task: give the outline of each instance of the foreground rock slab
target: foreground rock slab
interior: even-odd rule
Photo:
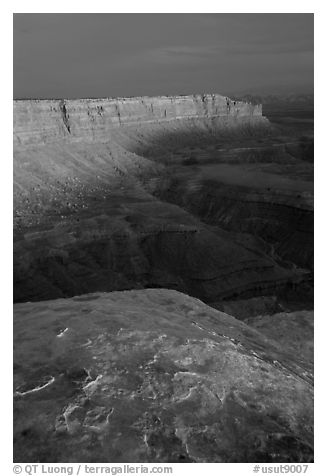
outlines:
[[[198,300],[175,291],[162,289],[90,294],[66,299],[14,305],[14,417],[14,461],[42,462],[308,462],[313,460],[313,395],[311,367],[304,359],[292,357],[277,343],[233,317],[213,309]]]
[[[314,315],[313,311],[304,310],[293,312],[282,312],[271,315],[259,315],[245,319],[245,322],[265,335],[270,337],[282,344],[284,348],[288,348],[294,355],[300,355],[313,365],[314,357]]]

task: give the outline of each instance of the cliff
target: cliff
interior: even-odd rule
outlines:
[[[239,101],[234,101],[221,95],[209,94],[205,95],[179,96],[144,97],[104,99],[50,100],[24,100],[14,101],[14,146],[31,145],[56,141],[65,138],[71,141],[86,140],[106,140],[109,132],[116,128],[132,126],[137,127],[143,124],[170,122],[169,121],[206,119],[234,123],[257,120],[263,121],[261,105],[254,105]]]
[[[183,208],[193,207],[195,200],[212,212],[217,208],[203,191],[209,189],[206,183],[191,183],[199,176],[199,168],[188,181],[183,161],[193,154],[213,154],[213,162],[221,161],[221,148],[240,141],[247,146],[249,141],[266,136],[268,120],[261,115],[261,107],[231,100],[218,95],[152,98],[14,101],[14,210],[15,248],[14,253],[15,301],[48,299],[101,290],[106,291],[157,286],[179,289],[210,302],[237,295],[256,295],[261,292],[273,292],[287,286],[290,281],[297,285],[307,278],[305,273],[279,267],[266,250],[257,251],[257,244],[250,248],[233,244],[234,238],[214,229],[203,227],[202,223],[178,207],[165,203],[164,190],[177,191]],[[275,222],[276,207],[266,207],[266,223]],[[186,189],[177,187],[176,181],[180,173]],[[259,182],[257,174],[250,182],[251,189]],[[220,169],[217,174],[220,181],[215,190],[222,190]],[[244,193],[238,189],[236,195],[243,201]],[[233,217],[243,224],[235,210]],[[226,190],[231,195],[231,183]],[[251,215],[257,216],[252,206]],[[245,176],[242,169],[238,176]],[[209,206],[203,204],[202,196]]]

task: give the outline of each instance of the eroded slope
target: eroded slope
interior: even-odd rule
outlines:
[[[205,158],[221,162],[221,151],[215,155],[217,145],[233,143],[238,140],[254,143],[270,137],[269,121],[262,117],[260,107],[232,101],[217,95],[172,98],[138,98],[113,100],[39,101],[15,101],[14,120],[14,203],[15,215],[14,288],[16,301],[49,299],[100,290],[105,291],[159,286],[182,290],[209,302],[232,298],[275,293],[284,288],[301,286],[311,279],[308,270],[285,266],[278,254],[271,252],[270,247],[248,239],[222,229],[228,223],[250,223],[241,213],[237,214],[229,201],[230,213],[222,220],[221,203],[216,196],[212,201],[202,189],[210,190],[204,179],[206,173],[213,177],[212,171],[189,169],[183,165],[192,144],[200,144]],[[257,223],[264,214],[268,221],[276,211],[267,195],[267,207],[263,208],[260,216],[253,214]],[[215,186],[215,194],[221,193],[222,170]],[[249,226],[239,231],[257,232]],[[245,176],[243,169],[233,177]],[[287,215],[277,231],[289,220]],[[232,184],[228,184],[232,194],[236,194]],[[238,199],[244,204],[244,195]]]

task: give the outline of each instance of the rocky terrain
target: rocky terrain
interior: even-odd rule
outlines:
[[[177,97],[14,101],[14,324],[15,460],[32,462],[105,461],[175,462],[312,461],[313,197],[313,124],[305,118],[272,114],[271,121],[262,115],[262,106],[214,94]]]
[[[189,296],[170,290],[146,290],[91,294],[67,299],[16,305],[14,329],[15,341],[15,392],[14,397],[15,419],[15,460],[29,462],[308,462],[313,459],[312,363],[306,354],[294,354],[292,346],[268,337],[231,316],[220,312]]]
[[[297,288],[300,295],[312,285],[312,228],[313,224],[312,165],[296,158],[285,150],[286,145],[273,132],[268,120],[261,115],[261,107],[235,101],[216,95],[190,97],[138,98],[113,100],[19,101],[14,102],[14,257],[15,301],[36,300],[70,296],[87,292],[156,287],[174,288],[212,303],[220,300],[282,293]]]

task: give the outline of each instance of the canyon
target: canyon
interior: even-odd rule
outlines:
[[[14,100],[14,289],[15,459],[27,461],[120,461],[169,462],[313,461],[312,425],[313,223],[313,122],[288,115],[265,117],[261,105],[212,94],[188,96],[60,100]]]
[[[14,105],[14,209],[15,259],[15,301],[22,301],[67,297],[86,292],[155,287],[166,287],[188,292],[210,303],[227,298],[286,292],[290,288],[308,288],[312,279],[312,229],[313,225],[312,166],[295,158],[285,150],[286,145],[275,141],[268,120],[262,116],[260,106],[231,101],[219,95],[173,98],[141,98],[114,100],[16,101]]]

